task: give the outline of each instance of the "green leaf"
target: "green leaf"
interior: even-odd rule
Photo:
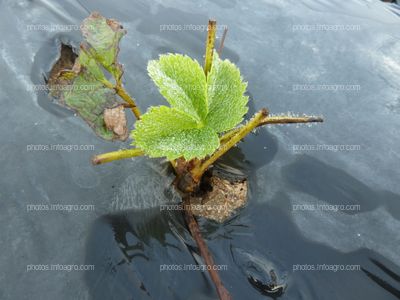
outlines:
[[[136,129],[131,133],[135,144],[151,157],[158,157],[165,156],[171,159],[183,156],[187,160],[194,158],[202,158],[213,153],[219,146],[218,133],[232,129],[241,122],[247,110],[248,97],[244,95],[247,84],[243,82],[238,69],[234,64],[227,60],[221,60],[216,52],[214,52],[212,66],[206,79],[203,69],[197,62],[186,56],[175,54],[161,55],[159,60],[149,62],[148,71],[150,76],[159,88],[161,93],[170,104],[172,108],[162,106],[153,108],[143,115],[141,120],[136,123]]]
[[[98,135],[107,140],[117,138],[114,133],[106,128],[103,115],[104,109],[115,106],[117,102],[115,95],[113,91],[104,87],[101,83],[97,81],[88,73],[80,72],[74,80],[72,86],[67,86],[70,88],[64,92],[64,100],[66,105],[78,112],[78,113],[93,129]]]
[[[221,60],[216,52],[214,52],[212,66],[207,78],[207,94],[209,109],[208,107],[209,112],[206,119],[206,124],[217,132],[221,132],[229,130],[233,128],[242,121],[244,116],[248,110],[247,103],[249,98],[243,94],[246,90],[247,84],[243,82],[238,68],[228,60]]]
[[[209,127],[201,127],[194,121],[192,117],[174,108],[170,108],[165,106],[151,107],[148,112],[142,116],[141,120],[137,121],[135,125],[135,130],[131,133],[134,140],[134,145],[142,150],[151,157],[160,157],[165,156],[171,160],[179,157],[183,157],[187,160],[194,158],[202,158],[214,152],[219,147],[219,139],[217,133]]]
[[[166,99],[172,107],[185,113],[193,117],[197,122],[201,123],[205,118],[208,111],[208,107],[206,97],[206,81],[204,71],[197,61],[193,60],[189,57],[178,54],[160,55],[159,60],[154,60],[150,61],[147,68],[150,76],[158,87],[161,93]]]

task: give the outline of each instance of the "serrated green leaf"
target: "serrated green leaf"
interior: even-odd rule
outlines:
[[[142,150],[151,157],[160,157],[165,156],[171,160],[179,157],[183,157],[188,160],[196,157],[201,158],[214,152],[219,147],[219,139],[217,133],[209,127],[201,127],[194,121],[192,117],[174,108],[170,108],[165,106],[151,107],[148,112],[142,116],[141,120],[137,121],[135,125],[135,130],[131,133],[134,140],[134,145]]]
[[[86,42],[88,45],[88,53],[100,63],[118,79],[122,74],[122,68],[117,62],[117,58],[119,51],[119,43],[121,39],[126,33],[126,32],[119,23],[111,19],[107,19],[99,14],[98,12],[94,12],[87,18],[83,21],[81,29]]]
[[[108,130],[105,126],[103,114],[105,108],[114,107],[117,102],[115,94],[112,90],[105,88],[102,84],[97,81],[88,73],[80,73],[74,80],[72,86],[69,86],[69,90],[64,91],[64,100],[66,105],[78,112],[78,113],[93,129],[98,135],[107,140],[115,139],[115,136],[112,131]]]
[[[218,134],[231,129],[241,122],[247,110],[248,97],[244,95],[247,84],[243,82],[238,69],[234,64],[227,60],[221,60],[216,52],[214,52],[212,66],[206,80],[203,70],[197,62],[186,56],[175,54],[161,55],[159,60],[149,62],[148,71],[150,76],[159,88],[161,93],[171,105],[172,108],[164,107],[151,108],[136,124],[136,128],[132,133],[136,146],[142,149],[147,154],[153,157],[160,157],[165,156],[171,159],[183,156],[185,159],[202,158],[213,153],[219,146]]]
[[[216,52],[214,52],[212,66],[207,78],[207,95],[209,108],[209,112],[206,119],[206,124],[218,132],[221,132],[229,130],[233,128],[243,120],[243,116],[248,110],[247,106],[248,98],[244,93],[248,84],[243,82],[238,68],[228,60],[221,60]]]
[[[201,123],[205,118],[208,112],[208,107],[206,97],[206,81],[204,71],[198,62],[189,57],[178,54],[160,55],[159,60],[154,60],[150,61],[147,68],[150,76],[158,87],[161,93],[166,99],[172,107],[185,113],[193,117],[197,122]]]

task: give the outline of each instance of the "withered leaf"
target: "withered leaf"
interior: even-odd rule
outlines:
[[[115,82],[119,81],[123,73],[122,67],[117,61],[119,49],[119,43],[122,37],[126,33],[120,24],[113,20],[107,19],[95,12],[83,21],[82,32],[85,39],[81,44],[79,58],[74,54],[71,47],[62,45],[60,58],[52,69],[48,83],[51,96],[59,99],[59,103],[75,110],[93,129],[99,136],[107,140],[119,139],[125,141],[128,137],[125,113],[122,106],[119,106],[114,89],[109,89],[110,83],[106,78],[105,69],[113,75]],[[107,110],[107,121],[104,115]]]
[[[126,140],[129,134],[128,131],[127,125],[127,121],[124,109],[125,109],[123,105],[119,105],[113,108],[106,108],[104,111],[104,119],[106,126],[106,128],[110,130],[122,140]]]

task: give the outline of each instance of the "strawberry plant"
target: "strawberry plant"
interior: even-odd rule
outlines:
[[[131,133],[133,148],[97,155],[93,159],[94,165],[144,155],[150,157],[166,157],[174,168],[176,176],[175,185],[181,193],[184,202],[190,201],[191,194],[199,190],[202,177],[215,161],[227,152],[257,127],[270,124],[322,122],[321,118],[311,117],[269,116],[268,110],[264,108],[257,112],[250,120],[243,122],[244,117],[248,110],[248,96],[245,95],[247,84],[243,79],[238,68],[227,59],[221,59],[219,54],[214,50],[216,27],[215,21],[210,21],[207,40],[204,67],[188,56],[179,54],[163,54],[156,60],[151,60],[147,67],[149,75],[169,105],[151,107],[143,115],[139,110],[134,99],[126,92],[122,83],[123,67],[118,61],[119,42],[126,32],[118,22],[104,18],[99,13],[93,13],[83,22],[82,29],[84,40],[81,45],[79,55],[72,69],[63,70],[59,72],[57,80],[75,86],[60,96],[65,104],[78,112],[93,128],[97,134],[106,139],[118,138],[118,130],[108,124],[105,112],[113,107],[123,105],[117,100],[117,96],[125,101],[124,107],[129,107],[137,120]],[[214,265],[206,245],[202,239],[198,226],[189,206],[185,206],[186,221],[191,232],[207,265]],[[229,294],[222,285],[217,273],[213,268],[209,268],[211,277],[215,284],[221,299],[229,299]],[[84,93],[78,86],[92,84],[95,89]],[[119,123],[113,119],[113,124]]]

